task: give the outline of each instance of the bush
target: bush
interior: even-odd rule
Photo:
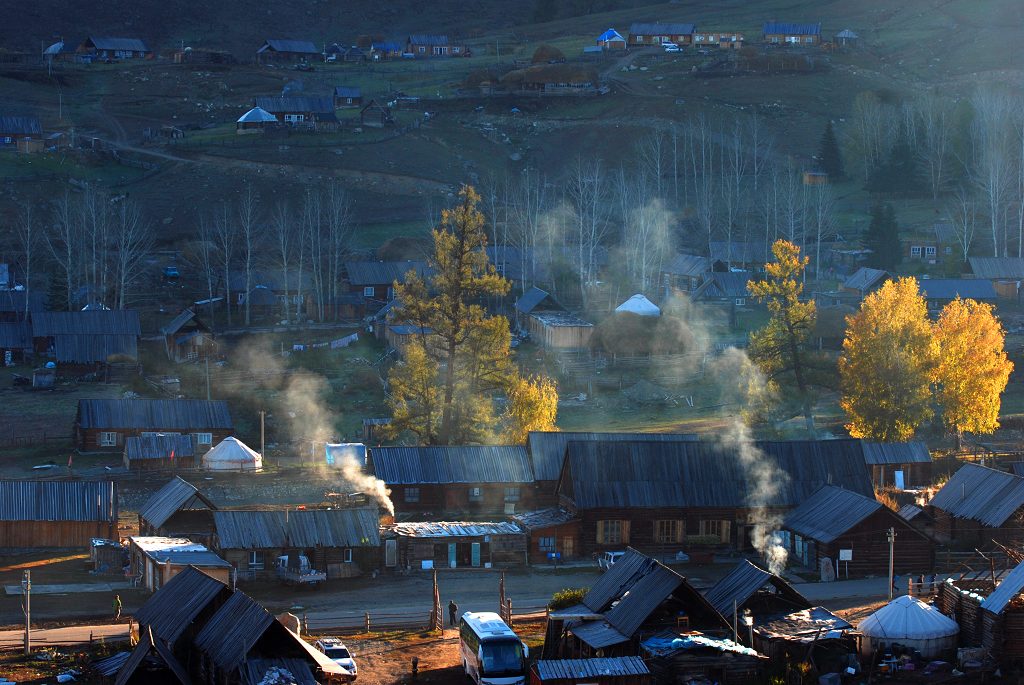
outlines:
[[[581,603],[583,598],[590,589],[585,587],[583,588],[566,588],[554,593],[551,600],[548,605],[549,610],[556,610],[566,608]]]

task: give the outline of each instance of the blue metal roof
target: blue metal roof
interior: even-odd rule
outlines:
[[[993,283],[986,279],[920,279],[918,282],[921,293],[928,300],[951,300],[957,297],[984,301],[997,299]]]
[[[821,31],[821,23],[795,23],[773,22],[765,22],[763,26],[763,34],[768,35],[782,34],[789,35],[820,35]]]

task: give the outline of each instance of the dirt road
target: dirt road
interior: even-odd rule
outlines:
[[[32,645],[36,647],[63,645],[73,645],[87,643],[92,639],[97,640],[102,638],[105,642],[127,641],[129,626],[127,622],[119,624],[97,625],[88,625],[49,629],[36,629],[31,631],[31,637]],[[23,630],[0,631],[0,650],[23,645],[24,634]]]

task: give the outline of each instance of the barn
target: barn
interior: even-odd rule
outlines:
[[[137,345],[141,332],[138,312],[134,310],[90,310],[69,312],[37,312],[31,316],[33,347],[36,355],[44,358],[53,359],[63,367],[86,370],[117,363],[134,364],[138,356]]]
[[[593,333],[594,325],[572,314],[566,312],[546,311],[532,312],[526,320],[527,329],[531,337],[537,344],[549,349],[586,349]]]
[[[109,481],[64,481],[2,480],[0,486],[0,544],[6,548],[87,548],[92,538],[118,539],[118,492],[116,483]]]

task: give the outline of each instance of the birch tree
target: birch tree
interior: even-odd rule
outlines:
[[[24,319],[27,320],[30,309],[30,297],[32,290],[32,280],[37,248],[40,238],[37,227],[32,202],[26,201],[21,206],[15,225],[15,232],[19,247],[23,256],[24,280],[24,309],[22,313]]]
[[[150,226],[143,218],[138,206],[129,200],[123,200],[119,206],[113,228],[114,273],[116,278],[117,308],[124,309],[127,305],[129,289],[140,277],[145,260],[152,250],[154,239]]]
[[[283,278],[284,296],[284,319],[291,319],[291,267],[294,259],[295,241],[294,237],[295,229],[290,207],[286,201],[280,201],[275,206],[272,218],[272,224],[277,265],[281,272]]]
[[[326,200],[327,262],[326,276],[327,280],[326,294],[332,306],[333,318],[337,320],[338,302],[340,295],[342,269],[345,256],[349,250],[353,229],[351,202],[343,187],[337,183],[332,183],[328,188]]]
[[[950,100],[929,93],[917,101],[916,111],[919,122],[917,129],[919,133],[917,149],[917,153],[927,176],[933,199],[936,200],[947,184],[948,165],[952,150],[953,108]]]
[[[988,90],[977,93],[971,100],[975,114],[975,120],[971,128],[971,133],[974,161],[972,177],[982,196],[989,224],[994,256],[1008,256],[1006,225],[1007,207],[1013,181],[1012,150],[1009,121],[1011,101],[1004,93]]]
[[[54,206],[53,220],[50,230],[45,233],[45,240],[48,251],[59,271],[63,283],[65,294],[64,306],[68,311],[72,311],[73,294],[79,269],[82,252],[79,238],[78,213],[72,201],[69,190],[66,190]]]
[[[251,320],[251,309],[252,277],[257,246],[258,201],[251,184],[247,184],[238,206],[238,223],[242,254],[245,279],[245,300],[244,315],[245,325],[249,327]]]
[[[235,235],[234,226],[230,218],[227,202],[222,202],[217,215],[213,222],[213,237],[215,241],[217,257],[224,281],[225,300],[228,327],[232,326],[232,312],[233,308],[231,275],[232,271],[232,264],[235,252]]]
[[[577,254],[580,286],[586,304],[587,286],[593,282],[596,276],[597,251],[607,237],[610,202],[607,184],[603,174],[600,160],[596,159],[586,161],[581,157],[577,157],[565,185],[565,194],[572,211],[572,216],[574,223],[573,237]]]
[[[952,226],[962,255],[962,259],[965,263],[969,257],[969,252],[975,236],[977,215],[976,202],[969,189],[963,186],[959,186],[947,206],[947,210],[950,216]]]

